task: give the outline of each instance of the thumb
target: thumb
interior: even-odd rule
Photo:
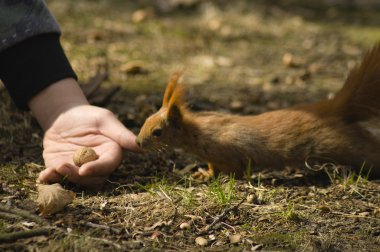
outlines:
[[[141,152],[141,150],[135,142],[136,136],[129,130],[112,114],[112,115],[102,120],[99,126],[99,130],[100,130],[102,134],[112,139],[116,142],[123,148],[129,151],[137,152]]]

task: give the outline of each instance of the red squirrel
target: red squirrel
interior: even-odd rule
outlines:
[[[165,90],[162,106],[159,111],[147,118],[135,142],[143,149],[150,150],[157,150],[168,147],[181,148],[196,155],[202,160],[207,162],[209,168],[207,174],[211,176],[216,172],[233,173],[240,178],[247,170],[247,166],[251,165],[254,172],[255,166],[274,169],[282,168],[286,166],[305,166],[305,161],[309,158],[324,160],[330,160],[338,164],[347,165],[358,170],[365,166],[364,172],[370,172],[371,176],[380,177],[380,42],[365,55],[362,62],[351,70],[342,88],[333,99],[327,99],[311,104],[301,105],[250,116],[233,115],[215,112],[190,112],[183,100],[184,88],[178,81],[180,73],[173,74]]]

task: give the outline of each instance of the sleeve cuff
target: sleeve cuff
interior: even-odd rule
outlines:
[[[21,109],[28,110],[28,101],[35,95],[50,85],[60,80],[71,77],[77,79],[77,77],[66,56],[60,43],[59,34],[52,33],[35,36],[25,40],[5,50],[0,53],[0,77],[15,103]]]

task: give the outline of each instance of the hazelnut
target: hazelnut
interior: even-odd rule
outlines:
[[[74,163],[79,167],[88,162],[98,159],[98,155],[96,153],[92,148],[88,147],[84,147],[79,149],[74,153],[73,158]]]

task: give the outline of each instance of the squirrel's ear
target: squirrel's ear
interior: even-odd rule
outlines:
[[[178,83],[178,81],[181,77],[183,73],[183,71],[177,71],[172,74],[169,82],[165,90],[162,106],[166,106],[168,105],[171,98],[177,87]]]
[[[167,111],[166,119],[168,124],[174,126],[175,128],[179,128],[181,124],[182,120],[182,114],[181,109],[178,105],[174,103],[175,104],[170,104]]]

